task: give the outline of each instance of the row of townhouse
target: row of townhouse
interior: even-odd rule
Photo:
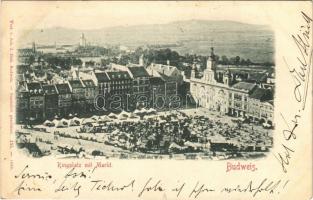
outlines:
[[[18,83],[17,88],[17,101],[16,112],[18,121],[33,120],[41,120],[54,118],[55,116],[64,117],[86,114],[92,114],[103,111],[112,110],[118,110],[125,109],[130,110],[138,108],[139,104],[143,104],[143,106],[151,106],[151,101],[154,96],[167,96],[177,94],[178,87],[178,83],[173,79],[164,75],[157,77],[153,77],[148,73],[144,67],[133,66],[126,70],[122,70],[116,71],[112,70],[108,71],[90,71],[87,77],[82,71],[75,73],[77,76],[65,82],[56,84],[49,84],[41,82],[31,82],[23,81]]]
[[[273,99],[274,97],[273,90],[269,89],[261,88],[254,84],[241,82],[233,86],[236,89],[229,89],[229,114],[233,116],[240,117],[244,117],[250,119],[251,123],[257,121],[262,123],[265,122],[273,125],[274,109]]]
[[[88,112],[93,110],[94,106],[93,105],[94,99],[96,95],[96,87],[92,80],[70,80],[64,83],[54,84],[48,84],[37,82],[23,83],[17,85],[16,110],[17,122],[28,120],[40,120],[52,118],[56,116],[66,116],[84,113]]]

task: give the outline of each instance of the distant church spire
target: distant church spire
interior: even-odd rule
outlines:
[[[36,53],[36,45],[34,41],[32,44],[32,49],[33,53]]]
[[[85,47],[86,47],[86,39],[84,35],[84,33],[82,33],[80,39],[80,46]]]

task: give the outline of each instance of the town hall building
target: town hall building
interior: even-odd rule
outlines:
[[[268,113],[267,117],[258,117],[249,113],[249,107],[250,97],[258,87],[256,83],[240,82],[235,82],[229,70],[225,70],[227,71],[222,74],[220,73],[216,73],[216,67],[217,65],[214,53],[214,49],[211,47],[211,54],[208,59],[206,67],[201,78],[197,77],[195,70],[196,68],[194,64],[191,72],[190,85],[190,92],[192,96],[196,102],[197,106],[208,108],[209,110],[218,112],[223,115],[227,114],[233,116],[251,119],[253,121],[257,120],[267,122],[272,122],[273,113]],[[272,108],[269,112],[273,112]],[[258,93],[260,92],[258,89]],[[223,81],[216,81],[221,80]]]

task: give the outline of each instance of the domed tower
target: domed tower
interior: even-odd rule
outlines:
[[[209,82],[214,83],[216,82],[215,77],[215,66],[216,62],[215,61],[214,49],[212,46],[211,50],[211,54],[208,59],[207,61],[207,65],[205,70],[204,73],[204,77],[205,81]]]
[[[208,70],[212,70],[212,72],[215,68],[216,61],[215,60],[214,49],[215,48],[211,47],[211,53],[208,59],[207,58],[207,63],[206,67]]]

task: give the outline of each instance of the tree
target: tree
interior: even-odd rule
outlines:
[[[130,57],[127,55],[122,55],[120,59],[118,60],[118,64],[123,65],[127,65],[130,61]]]
[[[216,62],[218,63],[220,58],[218,55],[215,55],[214,57]]]
[[[235,57],[231,57],[229,60],[229,63],[227,64],[234,65],[235,65],[236,59]]]
[[[224,54],[221,58],[220,62],[218,63],[223,64],[225,64],[223,65],[229,64],[229,60],[228,59]]]
[[[237,56],[235,58],[235,63],[233,64],[238,65],[240,64],[240,58],[241,57]]]
[[[35,60],[35,56],[34,55],[30,55],[28,59],[28,64],[33,64]]]
[[[53,79],[53,75],[51,73],[47,73],[47,80],[50,81]]]

